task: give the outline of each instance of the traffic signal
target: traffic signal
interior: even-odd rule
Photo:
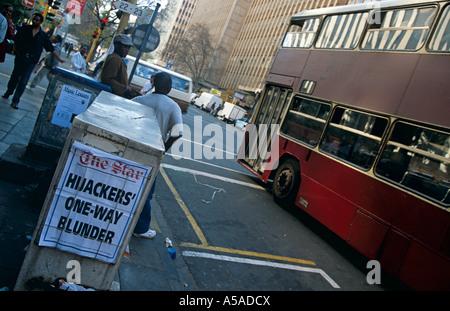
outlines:
[[[93,35],[92,37],[95,39],[95,37],[96,39],[98,35],[98,31],[96,30]]]
[[[103,30],[106,25],[106,24],[108,21],[108,19],[107,18],[103,18],[100,29]]]
[[[60,1],[50,0],[47,1],[48,7],[47,9],[46,7],[46,14],[44,14],[46,19],[51,22],[53,22],[58,10],[59,10],[59,5],[60,7],[61,3]],[[49,11],[49,8],[51,8],[55,11]]]
[[[59,8],[61,4],[61,2],[59,1],[53,1],[52,0],[53,4],[52,6],[49,2],[49,5],[55,10],[59,10]]]

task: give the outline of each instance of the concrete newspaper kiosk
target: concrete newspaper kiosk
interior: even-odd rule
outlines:
[[[103,91],[85,112],[77,116],[74,120],[62,153],[16,284],[15,290],[26,290],[28,281],[41,278],[46,282],[52,282],[58,279],[66,279],[72,263],[79,263],[80,273],[80,285],[97,290],[109,290],[145,201],[157,174],[164,154],[164,146],[154,110],[146,106]]]

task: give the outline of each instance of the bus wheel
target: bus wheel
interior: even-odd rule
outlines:
[[[272,192],[275,201],[282,206],[288,207],[293,205],[299,188],[300,182],[300,170],[299,165],[297,161],[293,159],[289,159],[282,163],[278,168],[273,179]]]

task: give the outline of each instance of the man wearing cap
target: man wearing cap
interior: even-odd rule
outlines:
[[[114,94],[130,99],[141,94],[129,87],[127,72],[127,68],[123,58],[126,57],[132,44],[132,39],[124,34],[120,34],[115,36],[113,43],[114,43],[114,52],[107,57],[100,75],[100,81],[105,84],[110,86]]]

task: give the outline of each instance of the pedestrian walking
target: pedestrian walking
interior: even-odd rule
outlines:
[[[72,69],[79,73],[85,73],[86,71],[86,62],[84,56],[85,55],[87,51],[87,47],[86,46],[82,46],[77,53],[74,54],[72,60]]]
[[[44,65],[40,67],[35,76],[32,80],[30,86],[31,90],[35,88],[37,84],[39,84],[43,77],[46,76],[49,81],[50,81],[51,70],[58,65],[59,62],[54,55],[50,52],[49,51],[45,57],[44,64]],[[50,39],[58,55],[62,54],[61,53],[61,48],[60,44],[62,41],[62,37],[59,35],[55,35],[50,38]]]
[[[59,57],[49,37],[41,28],[44,19],[43,15],[39,13],[34,13],[31,25],[25,25],[21,27],[15,37],[15,59],[14,68],[7,86],[7,90],[2,97],[6,99],[14,93],[11,105],[11,108],[18,109],[18,105],[32,72],[39,60],[43,49],[53,54],[59,62],[64,63],[65,61]]]
[[[69,57],[71,52],[72,51],[74,46],[73,47],[73,43],[69,43],[67,55],[67,57]]]
[[[152,93],[134,98],[133,101],[149,106],[155,110],[156,116],[160,129],[162,137],[165,143],[165,151],[167,152],[176,140],[183,136],[183,128],[182,113],[180,108],[177,103],[170,99],[167,95],[170,91],[172,87],[172,80],[170,75],[164,72],[160,72],[155,75],[153,80],[155,89],[156,90]],[[155,238],[156,232],[150,228],[151,214],[151,203],[156,183],[156,178],[148,197],[147,198],[138,221],[134,230],[134,235],[138,237],[149,238]]]

